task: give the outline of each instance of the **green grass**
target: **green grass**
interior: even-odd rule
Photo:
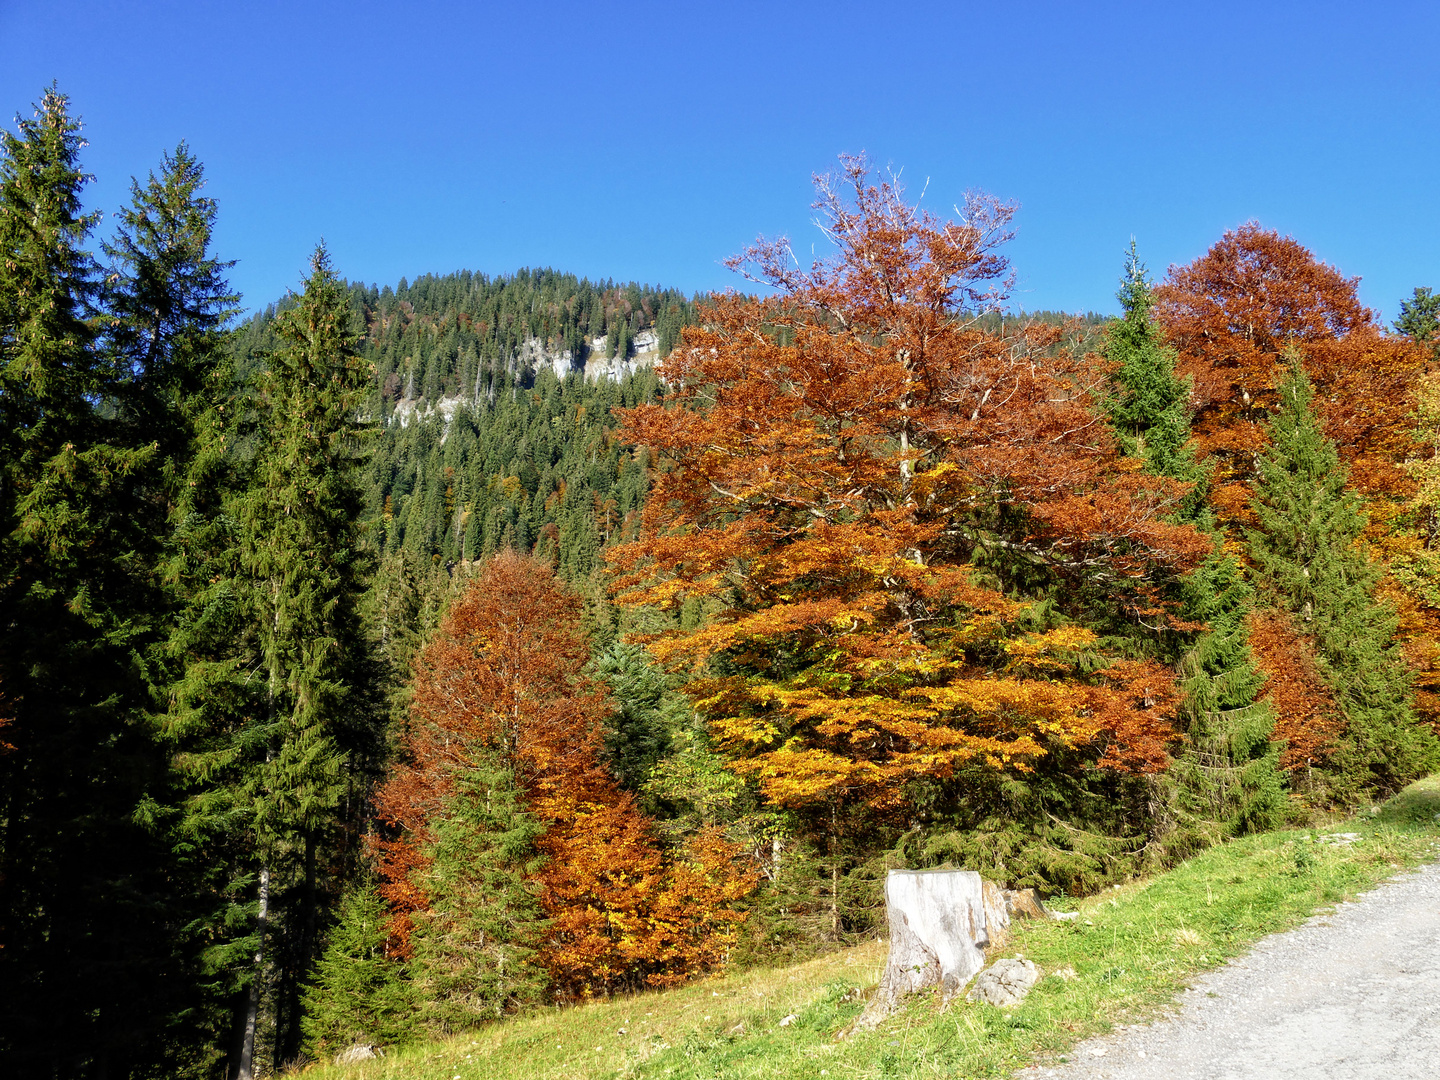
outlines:
[[[861,1012],[863,991],[875,984],[884,960],[884,944],[872,943],[787,969],[732,975],[669,991],[544,1012],[441,1043],[400,1049],[374,1062],[309,1070],[311,1080],[703,1080],[757,1078],[905,1078],[1002,1076],[1037,1058],[1061,1058],[1077,1039],[1152,1015],[1197,974],[1246,951],[1258,938],[1293,926],[1316,910],[1354,896],[1403,868],[1436,858],[1440,837],[1440,778],[1433,777],[1409,787],[1381,810],[1325,829],[1284,831],[1239,840],[1204,853],[1167,873],[1077,903],[1077,920],[1021,923],[1006,955],[1025,955],[1047,973],[1025,1002],[1009,1011],[960,1001],[943,1010],[923,995],[883,1027],[840,1041],[835,1035]],[[1360,833],[1362,838],[1347,847],[1316,842],[1315,836],[1339,831]],[[1065,981],[1050,974],[1068,965],[1079,977]]]

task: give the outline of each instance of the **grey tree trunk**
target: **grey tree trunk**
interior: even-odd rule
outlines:
[[[952,870],[920,871],[890,870],[886,882],[886,907],[890,938],[888,960],[876,992],[855,1025],[856,1029],[873,1028],[897,1011],[906,996],[937,985],[945,1002],[954,997],[985,964],[985,949],[1002,946],[1009,938],[1009,920],[1001,890],[974,871]]]
[[[257,925],[258,942],[255,957],[255,972],[248,996],[244,1034],[236,1080],[254,1080],[254,1056],[261,984],[263,980],[265,937],[267,927],[270,873],[267,865],[260,870]]]

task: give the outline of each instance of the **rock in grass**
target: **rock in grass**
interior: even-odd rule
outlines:
[[[376,1047],[368,1044],[356,1044],[337,1054],[333,1060],[335,1065],[342,1065],[355,1063],[376,1058],[380,1055]]]
[[[1002,959],[981,973],[967,995],[968,1000],[984,1002],[999,1007],[1013,1006],[1023,1001],[1040,977],[1039,969],[1033,962],[1023,959]]]
[[[1050,912],[1045,907],[1035,889],[1031,888],[1003,890],[1005,909],[1011,919],[1024,918],[1044,919],[1050,917]]]

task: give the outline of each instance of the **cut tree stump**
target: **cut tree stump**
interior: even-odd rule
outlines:
[[[890,938],[887,964],[876,991],[854,1028],[872,1028],[897,1011],[906,996],[936,985],[944,1001],[950,1001],[984,966],[986,948],[1001,947],[1009,938],[1009,919],[1002,890],[973,871],[953,870],[916,871],[890,870],[886,880],[886,907]]]

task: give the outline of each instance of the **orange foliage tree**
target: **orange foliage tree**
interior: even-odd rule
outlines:
[[[1330,689],[1325,683],[1316,659],[1313,639],[1297,631],[1291,616],[1284,612],[1269,609],[1252,613],[1249,618],[1250,643],[1266,676],[1260,695],[1269,701],[1275,714],[1274,740],[1286,744],[1280,759],[1280,767],[1289,771],[1323,765],[1333,751],[1335,742],[1343,730],[1343,718]]]
[[[755,876],[735,864],[736,849],[714,834],[703,833],[680,851],[666,854],[657,843],[647,820],[602,764],[600,751],[607,706],[605,692],[581,672],[589,656],[580,626],[580,599],[559,586],[547,564],[506,551],[493,558],[455,604],[415,665],[413,723],[403,742],[403,757],[377,796],[378,814],[394,837],[378,841],[383,895],[390,904],[396,948],[408,950],[414,921],[431,906],[436,833],[460,784],[494,754],[504,761],[541,831],[533,844],[541,858],[527,876],[547,920],[538,954],[559,997],[678,982],[723,960],[740,917],[732,905],[754,886]]]
[[[1361,304],[1357,294],[1359,278],[1346,278],[1295,240],[1251,222],[1227,233],[1203,256],[1186,266],[1172,268],[1157,291],[1157,317],[1179,354],[1176,372],[1192,382],[1193,433],[1198,456],[1213,468],[1212,501],[1224,522],[1248,521],[1249,488],[1255,456],[1265,448],[1265,421],[1278,404],[1276,387],[1286,368],[1280,354],[1290,345],[1299,350],[1308,376],[1316,388],[1325,434],[1339,446],[1357,489],[1368,496],[1401,494],[1407,483],[1399,465],[1410,451],[1414,385],[1429,356],[1425,348],[1409,339],[1384,335],[1375,313]]]
[[[1248,503],[1256,458],[1266,447],[1268,417],[1278,406],[1276,387],[1285,371],[1284,349],[1294,346],[1316,391],[1316,405],[1325,436],[1334,442],[1350,474],[1351,486],[1365,498],[1370,524],[1365,537],[1379,558],[1401,576],[1400,587],[1385,588],[1400,613],[1402,642],[1417,674],[1418,704],[1433,723],[1440,723],[1440,609],[1408,573],[1425,541],[1413,526],[1416,470],[1409,460],[1425,450],[1426,432],[1417,430],[1415,416],[1430,352],[1424,342],[1384,333],[1374,312],[1359,303],[1358,281],[1319,261],[1301,243],[1252,222],[1225,234],[1205,255],[1185,267],[1173,267],[1157,292],[1157,317],[1179,352],[1178,372],[1191,380],[1196,455],[1212,469],[1212,502],[1222,522],[1231,528],[1252,524]]]
[[[1023,770],[1054,746],[1086,748],[1093,763],[1143,772],[1164,767],[1174,695],[1172,674],[1156,664],[1104,656],[1096,634],[1062,618],[1047,625],[1001,589],[992,566],[1066,583],[1070,598],[1090,597],[1133,620],[1165,619],[1155,583],[1196,564],[1210,549],[1206,538],[1164,519],[1187,485],[1145,474],[1122,460],[1094,409],[1107,371],[1099,359],[1068,349],[1062,329],[1032,325],[1003,334],[984,331],[975,314],[999,303],[1008,287],[1008,265],[1000,250],[1014,208],[982,195],[968,197],[959,220],[943,221],[907,202],[895,180],[872,181],[864,159],[846,158],[841,176],[817,179],[818,209],[837,254],[803,270],[785,240],[759,242],[730,264],[774,291],[763,300],[731,295],[715,300],[663,366],[669,400],[623,412],[623,438],[658,452],[660,465],[640,538],[611,552],[623,600],[675,608],[696,596],[721,613],[702,628],[650,641],[657,656],[707,673],[690,685],[720,747],[774,804],[830,818],[843,806],[898,807],[910,779],[950,777],[962,765]]]

